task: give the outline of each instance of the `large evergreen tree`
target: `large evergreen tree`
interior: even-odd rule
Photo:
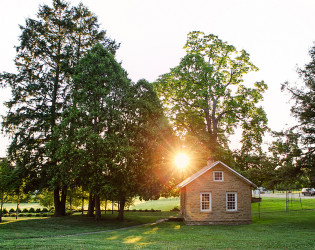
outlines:
[[[161,165],[157,164],[161,158],[157,148],[163,140],[162,134],[166,135],[171,133],[163,113],[161,105],[151,85],[143,79],[134,85],[128,78],[126,73],[112,55],[100,43],[91,49],[79,62],[73,76],[74,81],[72,95],[72,101],[73,105],[64,111],[62,123],[58,126],[59,136],[59,155],[69,172],[74,173],[74,179],[89,190],[91,199],[94,203],[96,219],[100,219],[100,197],[109,199],[114,198],[119,201],[120,206],[119,219],[123,219],[123,214],[126,200],[138,196],[145,198],[158,197],[161,185],[154,172]],[[69,169],[70,165],[76,168]]]
[[[20,26],[22,33],[20,37],[20,44],[17,48],[17,55],[15,61],[18,73],[14,74],[8,73],[1,74],[1,84],[9,85],[12,89],[12,99],[5,104],[10,109],[2,124],[6,132],[12,135],[12,142],[9,148],[9,157],[12,162],[19,161],[28,189],[36,189],[48,186],[54,190],[54,199],[56,215],[65,215],[66,182],[61,182],[60,175],[66,175],[58,166],[59,162],[56,156],[57,146],[56,142],[58,138],[54,134],[54,129],[61,119],[61,113],[69,103],[69,91],[71,87],[71,75],[78,60],[94,43],[102,43],[114,54],[118,44],[106,37],[105,31],[99,29],[99,25],[96,16],[80,3],[77,7],[70,7],[68,3],[62,0],[53,0],[52,8],[46,5],[40,6],[36,19],[27,18],[25,26]],[[46,144],[51,143],[48,151]]]

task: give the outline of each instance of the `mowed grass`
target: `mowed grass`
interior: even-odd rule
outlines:
[[[130,210],[134,209],[139,210],[152,210],[150,209],[165,211],[169,211],[175,207],[178,207],[178,209],[180,205],[180,201],[179,197],[175,197],[177,198],[161,198],[157,200],[143,201],[136,201],[134,206],[132,206],[129,208]]]
[[[126,220],[122,223],[115,220],[116,214],[107,214],[100,223],[81,215],[76,215],[63,218],[31,219],[25,219],[16,221],[10,218],[3,218],[8,221],[0,224],[0,248],[45,249],[138,249],[216,249],[315,249],[315,210],[304,210],[284,212],[285,204],[285,199],[264,198],[260,206],[265,209],[260,218],[253,216],[253,223],[249,225],[229,226],[218,225],[206,226],[188,226],[180,222],[167,222],[154,224],[156,220],[170,216],[179,216],[177,212],[126,212]],[[137,225],[142,223],[153,223],[150,225],[113,231],[99,232]],[[305,201],[305,206],[315,207],[315,199]],[[147,209],[159,209],[153,206],[154,202],[149,202]],[[79,235],[73,234],[88,232],[98,232],[98,233]],[[253,209],[258,206],[255,202]],[[268,204],[271,206],[268,213]]]

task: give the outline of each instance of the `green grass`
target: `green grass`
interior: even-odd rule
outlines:
[[[152,209],[156,210],[169,211],[175,207],[179,207],[180,203],[180,201],[179,197],[175,198],[171,198],[165,199],[167,198],[161,198],[158,200],[145,201],[141,202],[142,201],[136,201],[134,206],[132,206],[129,208],[130,210],[134,209],[139,210],[143,210],[147,209],[148,210]]]
[[[111,230],[146,223],[154,222],[159,219],[171,216],[176,216],[180,214],[173,212],[125,212],[126,220],[121,223],[116,220],[117,213],[105,215],[102,221],[98,222],[84,216],[77,215],[61,218],[22,218],[17,221],[13,218],[6,217],[4,223],[0,224],[0,248],[44,249],[118,249],[122,248],[133,249],[222,249],[315,249],[315,210],[303,210],[284,212],[285,204],[285,199],[264,198],[260,206],[264,210],[259,220],[254,211],[258,204],[253,204],[253,223],[249,225],[229,226],[218,225],[214,226],[187,226],[183,223],[177,222],[167,222],[115,231],[99,232],[95,234],[75,235],[70,234]],[[144,209],[159,209],[155,206],[164,204],[166,209],[167,200],[160,200],[146,203],[141,203]],[[315,199],[301,201],[303,207],[315,208]],[[173,208],[174,201],[170,200],[170,207]]]

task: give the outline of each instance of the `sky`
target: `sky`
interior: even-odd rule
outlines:
[[[299,81],[296,71],[297,67],[302,67],[311,60],[307,51],[314,45],[315,37],[315,0],[164,0],[82,0],[82,3],[97,15],[102,29],[106,30],[108,36],[122,44],[117,53],[117,59],[128,73],[130,78],[134,81],[144,78],[151,82],[155,81],[158,77],[179,64],[180,60],[186,53],[183,49],[188,33],[192,31],[202,31],[206,34],[215,34],[222,40],[234,45],[238,50],[245,49],[250,55],[251,61],[261,70],[249,74],[244,78],[247,85],[263,79],[269,88],[264,96],[264,100],[261,104],[267,113],[269,127],[273,130],[282,130],[296,122],[290,115],[290,96],[280,90],[281,84],[287,81],[294,83]],[[16,53],[14,46],[19,44],[18,37],[21,33],[18,25],[25,25],[25,18],[35,18],[39,6],[44,4],[51,5],[53,0],[0,0],[0,72],[16,72],[14,61]],[[0,89],[0,115],[5,115],[6,109],[2,102],[10,100],[10,89]],[[9,143],[9,138],[0,133],[0,157],[4,157]],[[72,0],[70,5],[77,5],[80,0]]]

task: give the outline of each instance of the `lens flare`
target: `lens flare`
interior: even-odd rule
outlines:
[[[187,154],[183,153],[180,153],[175,156],[175,164],[178,168],[182,169],[186,168],[189,163],[189,158]]]

